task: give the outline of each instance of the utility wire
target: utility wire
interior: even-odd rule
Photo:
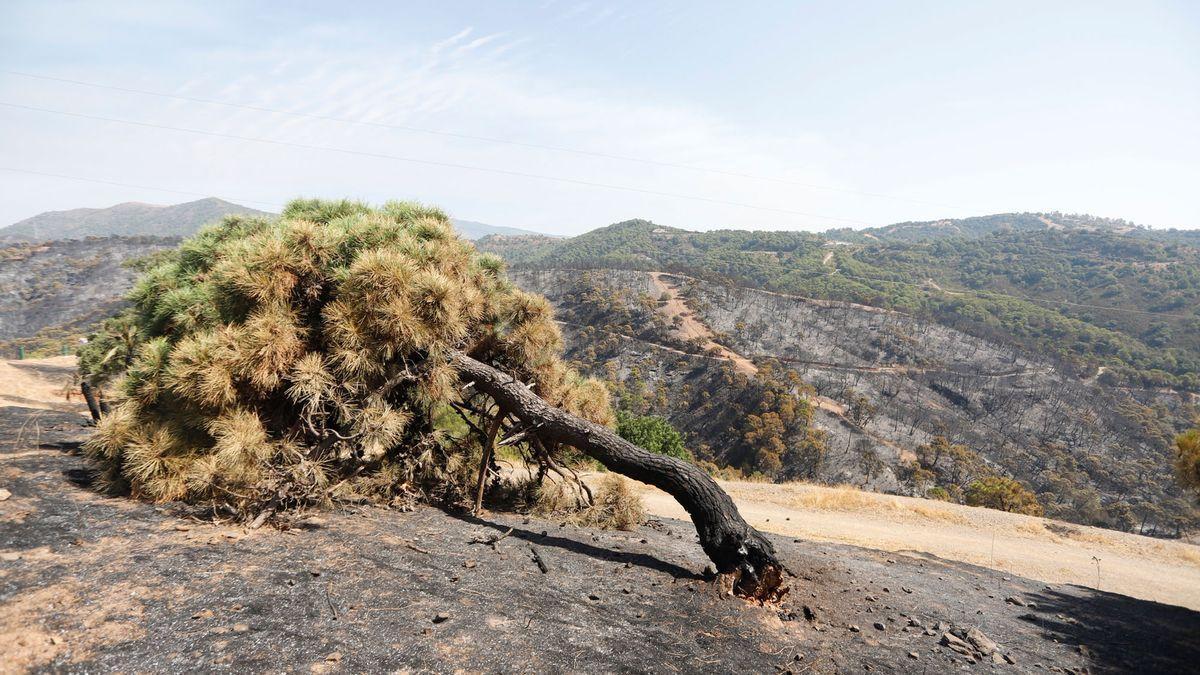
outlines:
[[[197,197],[212,197],[212,193],[202,193],[166,188],[120,182],[102,179],[53,173],[10,167],[0,166],[0,171],[5,171],[17,173],[99,184],[155,191]],[[229,197],[229,201],[246,204],[256,204],[277,209],[281,208],[281,204],[257,200]]]
[[[801,216],[871,226],[875,224],[864,221],[733,201],[612,184],[511,170],[402,156],[343,148],[232,134],[74,112],[44,108],[0,101],[0,106],[42,113],[163,130],[256,143],[336,153],[424,165],[496,174],[656,196]]]
[[[964,206],[914,199],[879,193],[820,185],[761,175],[652,159],[587,150],[565,146],[544,144],[389,123],[385,123],[353,118],[302,112],[128,87],[103,84],[74,79],[57,77],[10,70],[0,70],[3,74],[107,90],[280,115],[446,137],[572,154],[674,169],[790,185],[810,189],[883,199],[914,204],[961,210],[972,210]]]

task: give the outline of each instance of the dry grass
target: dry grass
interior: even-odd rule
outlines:
[[[907,498],[862,491],[849,485],[831,486],[821,486],[803,483],[772,484],[768,483],[729,483],[724,486],[735,496],[742,496],[792,509],[811,511],[866,512],[960,524],[966,524],[969,520],[956,510],[963,507],[938,501]]]
[[[914,498],[867,493],[848,486],[828,487],[796,483],[775,485],[720,480],[751,526],[785,536],[840,543],[886,551],[929,553],[943,558],[984,566],[1051,583],[1073,583],[1140,598],[1200,609],[1200,547],[1186,542],[1164,540],[982,508]],[[668,495],[652,487],[636,484],[651,515],[686,519],[687,513]]]
[[[617,474],[609,473],[601,478],[599,486],[595,492],[593,504],[579,513],[575,520],[581,524],[609,529],[630,530],[644,521],[645,509],[641,498],[635,491],[628,480]]]
[[[495,499],[514,509],[547,517],[558,517],[579,525],[609,529],[630,530],[645,520],[645,508],[639,492],[633,483],[617,474],[609,473],[588,475],[585,479],[592,489],[593,501],[589,506],[586,501],[586,496],[577,485],[546,476],[540,483],[529,469],[525,468],[511,472],[498,492],[492,494]]]

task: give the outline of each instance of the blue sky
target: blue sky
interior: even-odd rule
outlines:
[[[9,2],[0,5],[0,148],[0,179],[0,225],[47,210],[137,201],[172,203],[210,194],[268,209],[296,195],[426,200],[462,218],[568,234],[636,216],[687,228],[820,229],[1024,210],[1087,212],[1163,227],[1200,227],[1200,2],[991,2],[822,3],[612,2],[270,3],[174,2]],[[303,117],[26,77],[15,72],[310,115]]]

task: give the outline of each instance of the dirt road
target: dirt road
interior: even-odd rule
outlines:
[[[926,500],[864,492],[855,489],[794,484],[722,482],[749,523],[763,530],[787,536],[913,554],[931,554],[943,558],[975,564],[1046,582],[1069,583],[1200,610],[1200,547],[1177,541],[1163,540],[996,511]],[[648,512],[661,517],[686,518],[686,514],[670,495],[639,483]]]

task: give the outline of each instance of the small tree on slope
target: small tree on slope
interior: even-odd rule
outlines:
[[[347,496],[463,502],[482,494],[493,447],[500,442],[520,447],[543,472],[568,472],[556,459],[562,446],[573,446],[614,470],[664,488],[691,512],[706,552],[744,595],[771,597],[781,591],[783,570],[769,541],[745,523],[726,494],[695,465],[640,449],[610,431],[613,418],[604,386],[565,367],[560,359],[561,339],[546,299],[519,291],[505,278],[501,262],[456,237],[444,213],[410,203],[390,203],[377,210],[358,203],[298,200],[288,205],[278,221],[233,217],[187,241],[171,257],[147,272],[130,294],[140,344],[122,381],[116,407],[101,419],[86,448],[105,488],[144,499],[207,502],[261,522],[280,510]],[[434,421],[451,410],[478,436],[478,446],[468,447],[441,433]]]

